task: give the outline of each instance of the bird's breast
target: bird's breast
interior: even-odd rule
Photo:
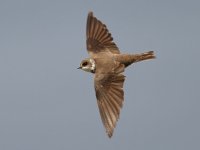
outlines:
[[[94,58],[95,62],[95,64],[96,68],[95,73],[106,73],[104,74],[112,72],[115,67],[114,68],[115,64],[115,60],[112,58],[115,58],[111,55],[99,55],[98,57]]]

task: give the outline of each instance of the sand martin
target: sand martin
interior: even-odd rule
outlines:
[[[104,24],[99,20],[95,17],[94,17],[92,12],[89,12],[87,17],[86,34],[86,43],[88,52],[90,57],[82,61],[79,68],[85,71],[90,72],[94,74],[94,85],[96,94],[97,102],[99,109],[100,114],[103,124],[108,135],[111,139],[114,129],[119,118],[120,112],[120,108],[121,110],[123,104],[124,98],[123,84],[125,80],[125,76],[123,75],[124,69],[133,63],[149,59],[154,59],[155,57],[153,51],[149,51],[144,53],[136,54],[121,54],[117,46],[113,41],[113,39],[107,28],[105,24]]]

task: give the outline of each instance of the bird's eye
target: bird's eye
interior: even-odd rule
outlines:
[[[83,61],[82,66],[87,66],[88,64],[88,62],[84,62]]]

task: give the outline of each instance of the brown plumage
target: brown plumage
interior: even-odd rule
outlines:
[[[113,39],[107,28],[105,24],[104,24],[99,20],[95,17],[94,17],[92,12],[89,12],[87,20],[86,33],[86,38],[87,38],[86,42],[87,48],[90,58],[83,60],[79,68],[85,71],[89,72],[94,73],[94,83],[97,101],[101,118],[104,126],[109,137],[112,137],[114,129],[119,118],[120,113],[120,109],[121,109],[123,105],[124,97],[123,85],[125,80],[125,76],[123,74],[125,68],[133,63],[149,59],[155,58],[153,51],[151,51],[139,54],[121,54],[117,46],[113,41]]]

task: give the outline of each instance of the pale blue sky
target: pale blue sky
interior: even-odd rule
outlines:
[[[184,0],[152,1],[111,0],[107,1],[77,0],[69,1],[59,0],[55,1],[39,0],[0,0],[0,150],[61,150],[65,149],[100,150],[105,149],[148,150],[177,150],[200,149],[200,108],[200,71],[199,67],[200,45],[200,2],[194,0],[188,1]],[[112,139],[108,139],[101,122],[96,102],[92,75],[76,69],[79,65],[81,60],[88,57],[85,42],[86,19],[88,11],[93,11],[95,16],[107,25],[114,38],[115,42],[123,53],[138,53],[150,50],[154,50],[157,57],[155,60],[138,63],[129,67],[125,72],[126,78],[124,89],[125,93],[125,101],[123,109]]]

